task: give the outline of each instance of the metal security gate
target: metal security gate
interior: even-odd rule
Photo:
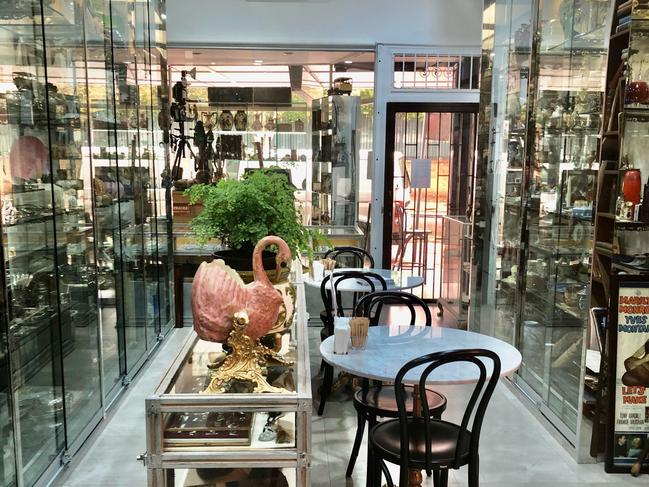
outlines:
[[[474,145],[478,105],[473,103],[459,104],[438,104],[390,103],[387,108],[384,220],[383,225],[383,267],[398,271],[404,276],[420,276],[424,278],[424,286],[415,290],[416,294],[431,302],[438,299],[441,290],[442,232],[442,217],[446,215],[466,215],[470,210],[473,188]]]

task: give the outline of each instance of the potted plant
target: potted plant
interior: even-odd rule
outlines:
[[[203,209],[190,223],[198,242],[202,244],[213,238],[219,239],[229,250],[217,251],[214,256],[222,259],[245,278],[245,274],[252,270],[252,252],[257,241],[266,236],[273,235],[281,237],[289,246],[294,256],[304,253],[312,255],[311,241],[318,233],[305,227],[302,223],[300,214],[295,207],[294,188],[290,183],[286,175],[268,170],[260,170],[249,173],[242,180],[222,180],[216,185],[198,184],[186,190],[191,204],[202,203]],[[275,269],[275,254],[267,251],[264,256],[264,268]]]

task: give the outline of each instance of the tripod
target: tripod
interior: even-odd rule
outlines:
[[[185,123],[183,119],[179,123],[179,135],[171,134],[171,148],[176,150],[171,172],[171,177],[174,182],[182,178],[182,169],[180,166],[181,159],[185,157],[185,148],[187,148],[194,160],[196,157],[188,141],[193,138],[184,134]]]

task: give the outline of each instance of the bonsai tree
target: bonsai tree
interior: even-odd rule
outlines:
[[[244,253],[251,253],[257,241],[266,236],[273,235],[281,237],[289,246],[294,256],[304,252],[312,254],[311,240],[318,233],[306,228],[302,223],[300,214],[295,207],[294,188],[284,174],[263,170],[250,173],[240,180],[222,180],[216,185],[195,185],[184,192],[188,195],[191,204],[202,203],[205,207],[190,223],[198,242],[202,244],[213,238],[217,238],[230,249],[240,250]]]

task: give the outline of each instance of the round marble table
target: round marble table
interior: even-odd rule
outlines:
[[[365,349],[350,349],[348,355],[333,354],[333,336],[323,341],[320,346],[320,352],[324,360],[333,366],[357,376],[388,382],[393,382],[401,367],[411,360],[429,353],[461,349],[480,348],[494,351],[501,358],[501,376],[511,375],[520,366],[522,358],[520,352],[514,347],[501,340],[482,334],[449,328],[416,326],[391,326],[376,326],[370,328]],[[439,368],[430,375],[428,384],[459,384],[476,382],[479,374],[477,367],[469,363],[452,363]],[[424,366],[410,370],[404,379],[408,383],[417,383]],[[488,373],[492,365],[488,364]]]
[[[479,348],[491,350],[499,356],[501,361],[501,377],[514,373],[520,366],[522,358],[518,350],[505,342],[489,336],[461,330],[439,327],[411,326],[391,326],[370,327],[366,347],[362,349],[349,349],[349,354],[341,355],[333,353],[333,336],[326,339],[320,344],[320,352],[324,360],[331,365],[357,376],[388,382],[393,382],[402,366],[413,359],[430,353],[450,350]],[[475,383],[479,376],[479,369],[473,364],[460,362],[447,364],[433,371],[426,384],[464,384]],[[425,366],[422,365],[410,371],[405,377],[405,382],[416,385]],[[421,486],[422,478],[420,471],[412,470],[411,475],[410,487]],[[486,361],[487,373],[491,376],[492,364]],[[368,456],[368,465],[372,462]],[[367,487],[371,487],[367,478]]]
[[[399,271],[387,269],[352,268],[334,269],[334,279],[337,271],[350,271],[371,272],[379,275],[385,279],[388,290],[406,290],[416,288],[424,284],[424,278],[420,276],[405,276]],[[370,292],[371,290],[366,282],[347,279],[340,284],[337,289],[342,292]],[[322,279],[315,279],[305,275],[304,282],[308,286],[320,288]]]

